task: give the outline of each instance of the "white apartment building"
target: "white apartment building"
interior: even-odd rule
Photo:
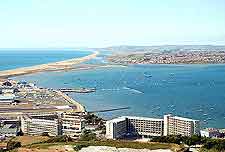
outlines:
[[[48,133],[50,136],[54,136],[61,135],[61,127],[60,129],[61,124],[60,123],[57,115],[49,115],[35,116],[23,115],[21,118],[21,129],[23,133],[30,135],[40,135],[44,133]]]
[[[163,135],[163,119],[160,119],[143,117],[125,116],[127,117],[120,117],[106,122],[106,137],[109,139],[114,139],[121,138],[125,135],[127,134],[131,134],[141,136],[147,137],[154,136],[159,136]]]
[[[0,120],[0,136],[9,137],[14,136],[18,135],[17,134],[20,130],[20,123],[18,119],[12,119],[8,118],[10,119],[4,119]]]
[[[142,117],[133,117],[133,116],[126,117],[127,119],[127,130],[130,134],[131,133],[147,137],[152,136],[159,136],[163,135],[163,119],[154,118]]]
[[[199,122],[200,121],[176,116],[168,115],[164,115],[164,119],[151,118],[143,117],[125,116],[110,120],[106,122],[106,138],[110,139],[114,139],[123,138],[125,134],[126,135],[130,134],[131,135],[136,135],[144,137],[160,136],[175,135],[190,136],[196,134],[200,135],[200,127]]]
[[[171,135],[178,135],[187,136],[191,136],[195,134],[199,135],[200,133],[200,127],[199,120],[197,120],[186,118],[175,116],[173,116],[169,114],[170,115],[164,115],[164,136]]]
[[[118,117],[120,118],[113,119],[109,121],[106,122],[106,138],[111,139],[117,139],[123,137],[127,132],[127,121],[125,117]]]
[[[63,113],[62,116],[61,120],[62,122],[62,133],[63,135],[67,135],[73,137],[79,136],[84,128],[85,126],[85,120],[82,115],[83,114],[69,113]]]

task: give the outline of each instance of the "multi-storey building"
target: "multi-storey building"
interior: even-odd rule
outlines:
[[[69,113],[63,113],[62,116],[61,121],[62,119],[62,133],[63,135],[67,135],[73,137],[79,136],[83,129],[84,129],[85,125],[85,121],[82,115],[83,114]]]
[[[111,139],[117,139],[123,137],[127,132],[127,119],[124,117],[118,117],[120,118],[113,119],[109,121],[106,122],[106,138]]]
[[[164,136],[171,135],[178,135],[187,136],[191,136],[195,134],[199,135],[200,133],[200,125],[198,120],[197,120],[186,118],[175,116],[173,116],[169,114],[170,115],[164,115]]]
[[[130,134],[131,133],[139,135],[146,137],[151,136],[159,136],[163,135],[163,119],[152,118],[142,117],[132,117],[130,116],[125,118],[127,118],[127,130]]]
[[[3,136],[9,137],[14,136],[18,135],[17,134],[20,130],[20,123],[18,119],[1,119],[0,122],[0,135]]]
[[[21,129],[23,132],[24,133],[30,135],[40,135],[44,133],[48,133],[48,135],[53,136],[61,135],[61,124],[58,118],[58,115],[39,115],[41,116],[35,115],[33,116],[29,115],[23,115],[21,118]]]
[[[121,117],[107,121],[106,124],[106,138],[112,139],[116,139],[124,137],[126,135],[132,135],[145,137],[160,136],[175,135],[190,136],[195,134],[199,135],[200,131],[199,121],[191,119],[180,117],[170,115],[166,115],[165,114],[164,119],[151,118],[143,117],[135,117],[131,116]]]
[[[152,136],[159,136],[163,135],[163,119],[150,118],[144,117],[138,117],[128,116],[126,117],[120,117],[106,122],[106,137],[110,139],[115,139],[120,138],[129,133],[130,134],[147,137]]]

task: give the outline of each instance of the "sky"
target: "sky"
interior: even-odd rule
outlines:
[[[179,45],[196,45],[200,44],[225,45],[225,0],[0,0],[0,48],[64,48],[87,47],[104,47],[118,45]]]

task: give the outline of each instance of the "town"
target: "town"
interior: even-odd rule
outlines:
[[[193,50],[185,51],[180,50],[178,51],[165,51],[145,52],[133,53],[129,54],[119,55],[112,55],[112,56],[108,58],[108,60],[114,63],[125,64],[218,64],[225,63],[225,52],[224,50],[218,51],[211,51],[197,50],[191,51]]]
[[[0,111],[1,115],[0,120],[0,137],[1,141],[10,141],[11,137],[22,136],[20,135],[33,137],[37,136],[60,137],[58,136],[69,137],[74,140],[78,140],[82,138],[88,140],[92,139],[109,140],[131,140],[135,141],[140,140],[151,141],[158,140],[157,137],[177,136],[190,137],[195,136],[209,138],[224,138],[225,134],[225,129],[209,128],[201,128],[199,119],[197,120],[175,116],[168,114],[165,115],[161,118],[154,118],[130,116],[123,116],[109,120],[105,120],[92,113],[86,111],[84,107],[59,90],[44,88],[38,88],[35,84],[22,81],[8,80],[1,80],[0,95],[0,105],[1,103]],[[7,149],[7,142],[5,142],[5,146],[1,146],[2,149]]]

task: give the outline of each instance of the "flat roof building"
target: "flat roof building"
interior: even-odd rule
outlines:
[[[0,120],[0,135],[3,136],[9,137],[14,136],[18,135],[17,134],[20,130],[20,123],[18,119],[12,119],[14,120],[10,119],[3,119],[5,120]]]
[[[147,137],[154,136],[159,136],[163,135],[163,119],[151,118],[143,117],[127,116],[123,116],[125,117],[120,117],[106,122],[106,137],[110,139],[114,139],[121,138],[127,134],[131,134],[134,135]]]
[[[118,117],[120,118],[113,119],[109,121],[106,122],[106,138],[111,139],[116,139],[121,138],[125,135],[127,134],[127,119],[124,117]]]
[[[21,118],[21,129],[23,133],[30,135],[41,135],[44,133],[48,133],[49,136],[54,136],[61,135],[61,126],[60,122],[58,118],[58,115],[44,115],[40,116],[36,115],[35,116],[27,115],[23,115]]]
[[[173,116],[169,114],[168,115],[164,115],[164,136],[171,135],[178,135],[187,136],[191,136],[195,134],[200,135],[200,127],[199,120],[197,120],[186,118],[175,116]]]
[[[164,119],[153,118],[141,117],[129,116],[125,116],[110,120],[106,122],[106,138],[111,139],[115,139],[122,138],[129,134],[129,135],[146,137],[159,136],[175,135],[190,136],[195,134],[199,135],[200,133],[200,127],[199,122],[200,121],[176,116],[168,115],[164,115]]]
[[[15,100],[15,95],[0,95],[0,104],[12,104]]]
[[[63,113],[62,116],[61,120],[62,122],[62,133],[63,135],[67,135],[73,137],[79,136],[84,128],[85,128],[85,119],[84,119],[82,114],[72,113]]]

